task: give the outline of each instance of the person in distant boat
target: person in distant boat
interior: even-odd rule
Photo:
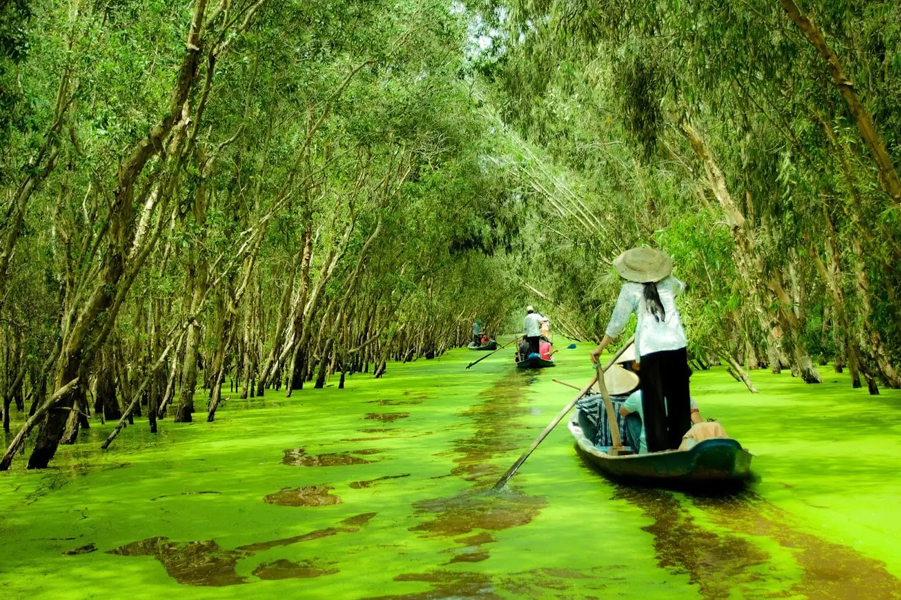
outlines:
[[[593,362],[597,363],[602,352],[624,329],[632,313],[638,318],[635,336],[636,355],[641,365],[642,419],[646,435],[646,447],[649,452],[677,449],[691,424],[689,378],[690,371],[686,352],[687,340],[674,299],[686,289],[683,283],[671,275],[672,259],[663,252],[645,247],[627,250],[614,261],[615,270],[625,280],[603,339],[590,355]]]
[[[527,337],[523,336],[522,340],[518,343],[517,347],[518,351],[515,358],[516,362],[520,362],[524,360],[528,357],[529,353],[529,343]]]
[[[539,353],[542,359],[548,361],[552,360],[552,351],[553,353],[552,345],[548,339],[541,335],[539,345]]]
[[[534,307],[530,305],[526,310],[527,314],[524,320],[524,325],[525,335],[529,344],[529,354],[538,354],[540,350],[541,323],[544,318],[541,314],[535,311]]]
[[[481,338],[480,333],[482,331],[482,327],[481,320],[477,319],[473,325],[473,343],[476,345],[480,345]]]

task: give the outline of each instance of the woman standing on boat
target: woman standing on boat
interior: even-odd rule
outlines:
[[[685,432],[691,427],[689,381],[689,370],[686,351],[687,340],[674,299],[685,289],[685,285],[671,275],[673,261],[665,253],[646,247],[632,249],[622,254],[614,262],[615,271],[625,280],[604,337],[599,346],[591,352],[592,362],[597,363],[602,352],[624,329],[632,313],[637,314],[635,345],[641,368],[642,407],[648,452],[654,452],[678,448]]]

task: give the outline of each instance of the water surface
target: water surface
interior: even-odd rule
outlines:
[[[692,388],[704,415],[718,417],[729,432],[757,455],[752,466],[759,480],[740,493],[710,496],[626,486],[607,481],[578,458],[564,425],[551,434],[501,495],[488,489],[574,392],[551,381],[552,376],[583,385],[592,374],[583,348],[558,352],[558,368],[539,373],[517,372],[506,350],[468,370],[463,368],[477,354],[463,349],[436,360],[392,366],[382,381],[354,375],[346,389],[303,390],[289,399],[271,390],[262,398],[225,401],[214,423],[175,424],[164,419],[159,436],[150,435],[143,420],[123,432],[108,452],[97,449],[112,426],[95,424],[75,446],[62,448],[52,470],[24,472],[24,459],[0,481],[0,598],[168,598],[391,598],[417,600],[448,598],[901,598],[901,544],[898,533],[901,484],[896,468],[901,454],[901,392],[889,391],[876,399],[850,387],[846,376],[828,373],[824,385],[809,386],[787,375],[751,374],[762,393],[754,396],[720,370],[694,374]]]

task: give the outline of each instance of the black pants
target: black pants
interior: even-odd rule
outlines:
[[[691,427],[689,380],[689,372],[686,349],[663,351],[642,356],[640,361],[641,371],[642,404],[648,452],[653,452],[678,448],[685,433]]]
[[[539,353],[540,336],[528,336],[527,339],[529,346],[529,353]]]

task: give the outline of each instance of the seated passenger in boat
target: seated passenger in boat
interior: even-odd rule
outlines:
[[[518,345],[518,350],[515,358],[516,362],[520,362],[526,359],[529,355],[530,346],[528,341],[525,335]]]
[[[579,409],[577,416],[579,424],[585,436],[596,446],[612,446],[612,439],[607,415],[601,395],[592,395],[582,399],[576,404]],[[639,386],[639,379],[637,375],[614,364],[605,374],[604,379],[606,387],[615,411],[619,408],[631,392]],[[621,434],[621,440],[624,445],[634,447],[626,432],[625,417],[617,412],[617,425]]]
[[[638,454],[646,454],[648,451],[646,443],[646,434],[643,421],[642,393],[640,389],[630,394],[619,409],[620,414],[625,418],[626,437],[630,440],[630,445],[634,445],[634,441],[638,438]],[[692,427],[704,423],[697,404],[694,398],[690,398],[690,403]],[[687,444],[683,436],[683,445]],[[680,449],[686,449],[681,446]]]
[[[683,437],[679,450],[689,450],[697,444],[708,439],[728,438],[728,435],[718,421],[712,419],[705,422],[694,422],[691,428]],[[693,412],[693,422],[695,416]]]
[[[546,338],[542,337],[539,343],[539,353],[542,359],[549,361],[553,359],[551,357],[552,349],[552,345]]]

